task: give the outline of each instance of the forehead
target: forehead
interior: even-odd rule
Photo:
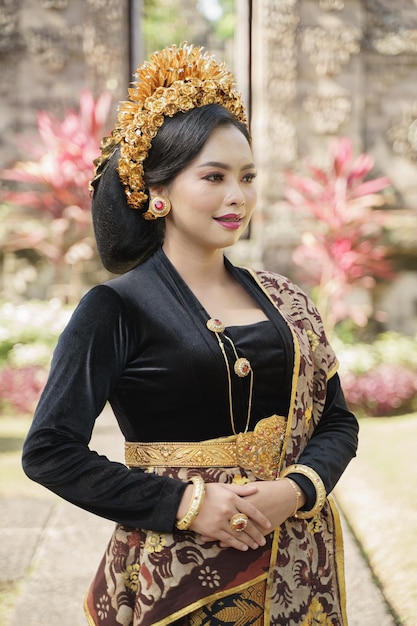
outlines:
[[[209,137],[196,159],[196,163],[201,162],[208,159],[212,161],[215,155],[217,160],[231,159],[241,161],[247,163],[252,161],[252,151],[249,142],[241,131],[236,127],[232,125],[226,125],[215,128]]]

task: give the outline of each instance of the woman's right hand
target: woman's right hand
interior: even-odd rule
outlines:
[[[269,520],[252,504],[245,498],[257,492],[257,487],[255,483],[249,483],[242,485],[215,483],[206,483],[204,499],[200,511],[190,526],[190,530],[200,534],[203,541],[218,541],[225,547],[231,547],[245,552],[248,548],[256,549],[265,543],[264,535],[271,527]],[[238,513],[244,513],[248,518],[248,524],[244,531],[239,532],[231,528],[229,523],[231,518]],[[185,491],[178,510],[177,516],[180,520],[185,513],[192,496],[193,488],[190,484]]]

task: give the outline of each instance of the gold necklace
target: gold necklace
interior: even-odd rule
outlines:
[[[253,371],[249,360],[244,357],[239,357],[235,346],[231,338],[224,334],[225,328],[224,324],[218,319],[212,318],[207,321],[206,325],[209,330],[214,333],[216,337],[225,362],[227,374],[228,382],[229,412],[232,429],[234,434],[237,434],[235,427],[233,404],[232,383],[230,365],[220,333],[224,338],[228,340],[233,350],[236,360],[234,364],[234,371],[237,376],[241,378],[250,375],[248,406],[247,418],[244,433],[248,430],[251,415],[253,388]]]

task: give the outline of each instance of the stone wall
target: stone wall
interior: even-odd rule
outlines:
[[[36,136],[36,118],[38,110],[45,109],[59,116],[70,107],[76,107],[82,88],[88,88],[96,96],[106,90],[113,94],[115,101],[124,98],[127,84],[130,79],[129,54],[129,25],[128,0],[0,0],[0,167],[10,165],[20,156],[19,139]]]
[[[396,250],[402,272],[398,282],[380,296],[394,327],[417,333],[417,91],[417,5],[411,0],[237,0],[238,11],[245,23],[239,27],[235,69],[251,109],[255,156],[259,169],[260,207],[254,218],[250,238],[243,240],[233,254],[236,261],[261,266],[292,275],[291,253],[299,238],[299,219],[284,209],[283,202],[283,172],[298,165],[305,155],[314,154],[317,159],[324,158],[333,137],[346,135],[353,139],[356,151],[371,153],[376,159],[375,175],[389,175],[394,182],[395,200],[392,222],[397,233]],[[130,42],[131,20],[130,7],[141,7],[138,0],[0,0],[0,167],[8,166],[22,156],[19,140],[36,136],[36,114],[42,108],[61,116],[71,105],[76,107],[81,89],[88,88],[96,95],[106,90],[112,92],[115,102],[125,97],[127,85],[131,78],[130,53],[137,57],[137,41]],[[407,320],[398,320],[398,284],[402,285],[402,309],[408,311]],[[250,81],[246,81],[250,64]]]
[[[392,209],[392,222],[397,224],[399,233],[396,253],[400,259],[401,281],[408,286],[401,296],[409,318],[400,322],[395,318],[395,304],[398,298],[398,287],[387,288],[383,293],[384,306],[395,329],[417,332],[417,27],[417,4],[410,0],[257,0],[252,5],[252,122],[255,156],[259,169],[260,207],[254,221],[251,243],[246,245],[245,253],[261,265],[291,275],[291,256],[293,248],[299,237],[297,217],[285,210],[282,200],[284,186],[283,171],[297,167],[304,156],[313,154],[318,161],[327,154],[329,144],[336,136],[348,136],[353,139],[355,152],[367,152],[375,158],[374,176],[389,175],[393,182],[395,198]],[[410,224],[409,237],[404,237],[404,219]]]

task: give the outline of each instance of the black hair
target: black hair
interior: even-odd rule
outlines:
[[[161,218],[149,222],[141,216],[147,208],[136,210],[128,207],[125,191],[117,171],[117,166],[120,153],[116,150],[95,186],[92,202],[93,225],[99,254],[103,264],[110,272],[122,273],[141,263],[151,256],[163,242],[165,227],[165,220]],[[167,185],[197,157],[215,128],[221,126],[232,125],[239,129],[250,144],[250,136],[246,126],[225,108],[217,104],[210,104],[184,112],[179,112],[172,117],[166,117],[163,124],[152,141],[152,145],[144,164],[144,178],[147,191],[150,186]]]

